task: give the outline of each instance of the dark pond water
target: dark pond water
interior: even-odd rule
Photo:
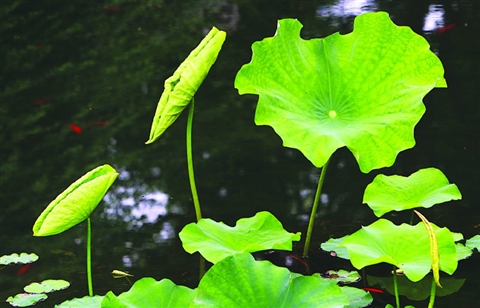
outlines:
[[[317,271],[352,267],[317,249],[321,242],[353,232],[376,219],[366,205],[362,205],[363,190],[378,173],[408,175],[422,167],[440,168],[463,193],[463,200],[439,205],[424,212],[432,222],[471,237],[479,233],[480,219],[478,198],[480,142],[480,80],[479,1],[331,1],[185,0],[181,1],[2,1],[1,7],[0,194],[0,255],[23,251],[37,253],[41,259],[19,276],[20,265],[0,270],[0,301],[20,292],[26,283],[52,278],[65,279],[73,283],[69,289],[54,294],[38,307],[50,307],[55,303],[87,294],[85,274],[85,223],[60,235],[44,238],[33,238],[31,228],[36,218],[50,201],[71,183],[93,167],[108,163],[121,171],[120,177],[92,216],[94,289],[96,294],[105,294],[109,289],[118,294],[129,289],[127,280],[111,278],[111,270],[120,269],[134,274],[134,280],[146,276],[171,279],[178,284],[194,287],[198,284],[198,256],[185,253],[177,236],[180,230],[195,219],[187,177],[184,138],[186,116],[182,116],[159,141],[149,146],[145,145],[154,111],[165,80],[213,25],[228,32],[228,36],[219,58],[196,96],[193,142],[198,191],[205,216],[232,225],[241,217],[249,217],[262,210],[268,210],[281,220],[288,231],[304,231],[319,172],[299,151],[282,147],[280,139],[270,127],[255,127],[253,120],[257,97],[239,95],[232,85],[236,72],[251,59],[251,44],[275,33],[277,19],[290,17],[299,19],[304,24],[303,38],[322,37],[338,31],[351,32],[354,16],[367,11],[386,10],[397,25],[407,25],[426,38],[445,66],[449,89],[434,89],[424,100],[428,110],[415,130],[416,147],[401,153],[393,167],[362,174],[349,150],[341,149],[334,154],[324,187],[324,201],[318,213],[311,256]],[[479,258],[477,254],[460,263],[454,278],[467,279],[458,293],[437,299],[437,307],[474,307],[480,305]],[[409,221],[410,213],[386,215],[397,223]],[[388,275],[390,268],[366,268],[366,274]],[[373,306],[382,307],[394,298],[384,295],[376,298]],[[418,307],[426,307],[426,301],[413,303]]]

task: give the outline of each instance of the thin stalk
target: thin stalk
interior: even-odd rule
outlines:
[[[89,216],[87,219],[87,270],[87,277],[89,296],[92,297],[93,295],[92,273],[91,271],[91,221]]]
[[[196,187],[194,175],[192,148],[192,128],[194,109],[194,100],[193,97],[190,104],[187,122],[186,135],[186,142],[187,160],[188,172],[191,190],[194,205],[196,216],[197,222],[202,218],[199,200]]]
[[[401,308],[400,303],[399,293],[398,291],[397,276],[396,269],[397,268],[393,267],[393,277],[394,287],[394,291],[396,302],[396,306],[397,308]]]
[[[194,176],[193,158],[192,149],[192,129],[193,125],[194,105],[194,98],[192,98],[190,104],[187,122],[186,133],[186,141],[187,163],[189,179],[191,190],[196,216],[197,222],[202,218],[201,210]],[[205,259],[200,254],[199,267],[199,279],[200,281],[205,273]]]
[[[303,257],[306,257],[308,254],[312,234],[313,230],[314,221],[320,199],[321,192],[327,168],[330,161],[330,159],[328,159],[324,166],[323,165],[322,169],[317,187],[317,188],[314,201],[312,208],[308,226],[306,239],[303,253]]]
[[[436,293],[436,284],[435,279],[432,278],[432,284],[431,289],[430,298],[428,306],[428,308],[433,308],[434,306],[435,299]]]

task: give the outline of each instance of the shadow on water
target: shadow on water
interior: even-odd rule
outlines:
[[[165,80],[213,25],[228,32],[224,48],[196,97],[193,145],[198,189],[205,216],[233,225],[238,218],[253,216],[257,211],[268,210],[281,220],[288,231],[304,231],[319,172],[296,150],[284,148],[271,128],[255,126],[253,122],[256,96],[240,96],[232,86],[236,71],[251,59],[251,44],[275,33],[277,19],[288,17],[298,18],[304,25],[303,38],[322,37],[337,31],[344,33],[351,31],[353,18],[362,12],[381,10],[388,11],[396,24],[412,26],[414,31],[425,36],[444,64],[449,88],[435,90],[424,99],[428,111],[415,129],[416,148],[401,153],[393,167],[365,175],[360,172],[354,159],[345,148],[334,155],[326,182],[312,247],[328,239],[345,235],[376,219],[361,201],[364,188],[379,173],[408,175],[421,168],[438,167],[461,189],[463,200],[439,206],[429,212],[429,220],[470,237],[479,233],[480,221],[476,192],[479,181],[478,158],[480,153],[479,100],[479,22],[474,13],[480,10],[479,1],[248,1],[187,1],[116,2],[113,6],[106,2],[4,1],[0,7],[1,18],[0,193],[0,255],[24,251],[37,253],[41,259],[19,275],[20,266],[6,267],[0,273],[0,299],[16,294],[29,282],[52,278],[69,280],[72,284],[67,290],[52,294],[47,302],[36,306],[43,307],[88,294],[84,268],[86,224],[79,225],[63,234],[47,238],[33,238],[31,228],[38,215],[55,196],[86,171],[107,162],[122,171],[119,178],[92,216],[94,292],[102,295],[111,290],[118,294],[129,289],[128,280],[111,278],[111,270],[116,269],[131,272],[134,280],[146,276],[172,279],[175,283],[195,287],[198,282],[198,257],[184,252],[177,235],[182,228],[195,219],[187,179],[184,137],[185,114],[156,144],[145,146],[153,114]],[[479,303],[479,254],[461,263],[455,277],[467,279],[459,293],[437,299],[437,307],[472,307],[471,303]],[[350,267],[313,247],[311,257],[317,271]],[[381,298],[373,305],[384,306],[384,300],[393,304],[392,298]],[[406,220],[399,214],[388,217],[399,222]]]

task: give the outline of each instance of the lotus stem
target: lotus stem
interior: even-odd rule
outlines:
[[[322,169],[317,187],[317,188],[314,201],[312,208],[308,226],[306,239],[303,253],[303,257],[306,257],[308,254],[313,228],[315,217],[320,199],[321,192],[325,177],[327,168],[330,161],[330,157],[322,168]]]
[[[401,308],[400,304],[400,300],[399,296],[397,280],[397,275],[395,265],[393,268],[393,273],[394,291],[396,303],[396,306],[397,308]]]
[[[89,296],[92,297],[93,295],[92,273],[91,271],[91,221],[89,216],[87,219],[87,259],[87,277]]]
[[[428,306],[428,308],[433,308],[434,306],[435,299],[436,293],[436,283],[434,278],[432,278],[432,284],[431,289],[430,298]]]
[[[200,205],[196,187],[194,175],[192,148],[192,128],[194,109],[194,99],[192,98],[189,109],[187,124],[186,133],[186,140],[187,162],[189,179],[191,190],[194,205],[196,216],[197,222],[202,218]]]

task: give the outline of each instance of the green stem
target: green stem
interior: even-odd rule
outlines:
[[[436,293],[436,284],[435,279],[432,278],[432,284],[431,289],[430,298],[428,306],[428,308],[433,308],[434,306],[435,299]]]
[[[400,301],[398,289],[397,278],[396,267],[393,267],[393,277],[394,287],[394,291],[396,302],[396,306],[397,308],[401,308],[400,305]]]
[[[321,174],[319,180],[315,196],[314,202],[312,208],[308,226],[306,239],[303,253],[303,257],[306,257],[308,254],[313,228],[315,217],[320,199],[321,192],[326,172],[330,159],[329,159],[322,168]]]
[[[88,217],[87,220],[87,270],[87,280],[88,284],[89,296],[92,297],[93,295],[92,275],[91,268],[91,224],[90,217]]]
[[[193,161],[192,152],[192,128],[194,109],[194,99],[192,98],[189,109],[187,124],[186,133],[186,142],[187,160],[188,172],[191,190],[194,205],[196,216],[197,222],[202,218],[199,200],[196,187],[194,175]]]

